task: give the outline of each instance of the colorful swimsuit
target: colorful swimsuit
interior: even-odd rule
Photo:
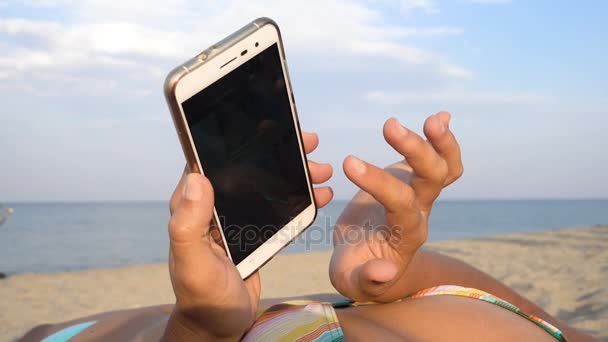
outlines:
[[[335,312],[335,308],[362,305],[368,305],[356,303],[350,300],[331,303],[325,303],[313,301],[291,301],[274,305],[264,311],[258,318],[243,340],[247,342],[264,341],[344,341],[344,336]],[[557,340],[561,342],[566,342],[562,332],[552,325],[536,316],[521,312],[519,308],[486,292],[476,289],[457,286],[444,285],[426,289],[406,298],[417,298],[442,295],[453,295],[481,300],[496,305],[513,312],[529,320],[550,334]]]
[[[344,341],[344,336],[334,308],[342,308],[351,306],[366,305],[348,300],[332,303],[328,303],[313,301],[299,300],[286,302],[274,305],[262,311],[253,326],[243,338],[243,342],[272,341],[297,341],[306,342],[320,341],[324,342],[337,341]],[[417,298],[442,295],[449,295],[465,297],[484,301],[513,312],[529,320],[550,334],[557,340],[561,342],[567,342],[559,329],[538,317],[521,312],[517,307],[484,291],[456,286],[435,286],[418,292],[406,298]],[[70,326],[47,337],[41,342],[65,342],[94,325],[97,321],[92,321]]]

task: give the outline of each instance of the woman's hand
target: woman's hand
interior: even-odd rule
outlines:
[[[458,143],[449,128],[450,113],[442,112],[427,118],[424,125],[424,132],[428,141],[404,127],[394,118],[387,121],[384,126],[384,138],[395,150],[405,157],[406,161],[393,164],[384,170],[351,156],[346,158],[343,164],[345,175],[362,190],[353,200],[338,220],[334,236],[334,249],[330,266],[330,279],[337,290],[342,294],[359,301],[391,302],[407,295],[400,284],[407,275],[407,268],[416,252],[427,239],[428,223],[433,203],[443,188],[458,179],[463,171]]]
[[[260,299],[260,278],[257,272],[243,281],[237,269],[217,241],[217,232],[210,228],[213,215],[214,198],[213,189],[208,179],[200,174],[184,174],[169,202],[172,216],[169,225],[170,244],[169,265],[171,280],[176,298],[176,304],[165,330],[164,340],[184,341],[195,340],[238,340],[253,323]],[[328,180],[332,174],[331,165],[309,162],[309,169],[313,183],[319,184]],[[323,207],[332,199],[333,193],[330,187],[319,187],[314,190],[315,200],[318,207]],[[305,152],[311,153],[318,145],[318,138],[315,134],[303,133]]]

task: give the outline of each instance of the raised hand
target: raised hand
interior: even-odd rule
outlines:
[[[428,141],[404,127],[394,118],[388,120],[383,127],[385,140],[406,159],[382,169],[352,156],[346,158],[343,164],[345,175],[362,190],[353,200],[338,220],[334,236],[334,250],[330,266],[330,278],[332,283],[341,294],[359,301],[391,302],[407,295],[401,285],[407,275],[407,268],[414,255],[427,239],[428,223],[433,203],[443,188],[453,182],[462,175],[463,170],[458,143],[449,128],[450,114],[445,111],[431,116],[425,121],[424,132]]]
[[[257,272],[243,281],[237,269],[217,241],[216,231],[210,229],[214,202],[213,188],[207,178],[199,174],[184,174],[169,202],[172,216],[169,224],[170,246],[169,267],[171,279],[176,299],[176,304],[165,331],[164,340],[186,341],[191,340],[238,340],[253,323],[259,302],[261,289],[260,278]],[[312,162],[308,164],[313,184],[319,184],[327,181],[332,175],[331,165]],[[329,186],[314,188],[315,201],[318,207],[323,207],[332,199],[333,193]],[[317,134],[303,133],[304,147],[307,154],[312,152],[318,145]]]

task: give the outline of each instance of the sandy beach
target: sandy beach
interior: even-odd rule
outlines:
[[[508,235],[470,240],[444,241],[429,243],[430,248],[463,260],[476,266],[508,284],[558,318],[575,326],[592,332],[608,341],[608,225],[588,228],[565,229],[533,233]],[[77,272],[46,274],[21,274],[0,280],[0,335],[3,340],[14,340],[36,324],[63,321],[103,311],[169,303],[174,300],[166,266],[162,263],[112,269],[100,269]],[[334,291],[326,274],[331,251],[302,254],[280,255],[262,269],[263,289],[262,294],[264,298],[283,297]]]

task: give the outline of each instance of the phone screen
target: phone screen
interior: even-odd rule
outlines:
[[[309,190],[282,68],[278,47],[275,43],[228,74],[182,103],[183,108],[204,173],[210,180],[215,190],[215,205],[233,261],[238,264],[306,208],[311,205]]]

